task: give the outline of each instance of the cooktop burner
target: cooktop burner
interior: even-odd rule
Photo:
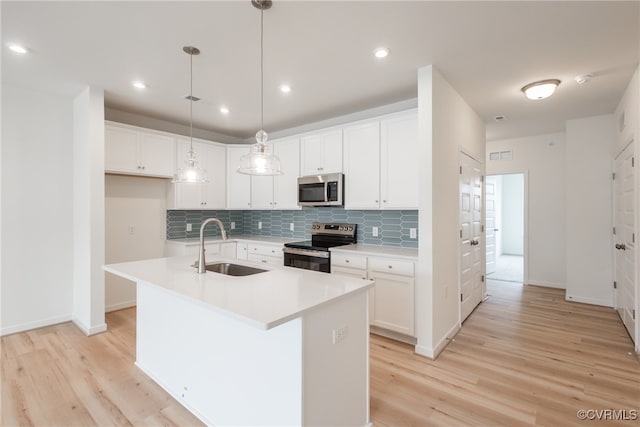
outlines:
[[[323,223],[313,222],[311,229],[312,239],[299,242],[286,243],[284,247],[322,251],[327,252],[329,248],[339,246],[356,243],[356,224],[330,223]]]

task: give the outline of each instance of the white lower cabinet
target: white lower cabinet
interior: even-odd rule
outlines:
[[[258,243],[250,242],[248,244],[247,259],[250,261],[258,262],[263,264],[282,267],[284,263],[283,248],[283,244]]]
[[[414,319],[414,287],[415,283],[413,262],[399,259],[366,256],[341,253],[332,253],[331,262],[331,269],[333,274],[337,274],[365,279],[375,280],[375,286],[369,292],[369,317],[371,325],[391,331],[410,336],[415,336]]]

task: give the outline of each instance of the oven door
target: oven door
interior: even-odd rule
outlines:
[[[293,267],[322,272],[330,273],[330,253],[323,251],[317,251],[286,247],[283,249],[284,257],[284,266]]]

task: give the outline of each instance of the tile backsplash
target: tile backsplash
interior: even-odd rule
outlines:
[[[357,224],[357,243],[412,248],[418,248],[418,239],[410,239],[410,228],[418,229],[418,210],[377,211],[363,210],[347,210],[337,207],[324,207],[320,208],[305,208],[293,211],[269,210],[262,211],[258,210],[234,211],[221,210],[217,211],[207,210],[167,210],[167,239],[199,237],[199,228],[205,218],[216,217],[222,221],[230,236],[245,234],[292,238],[302,240],[309,239],[312,222],[336,222]],[[206,236],[220,235],[218,227],[211,225],[205,231]],[[378,237],[373,237],[373,227],[378,227]],[[192,231],[187,231],[187,224],[192,224]],[[235,222],[235,229],[231,229],[231,222]],[[294,230],[289,229],[292,222]]]

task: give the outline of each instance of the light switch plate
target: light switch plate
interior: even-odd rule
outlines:
[[[412,239],[416,239],[417,237],[417,229],[415,228],[410,228],[410,238]]]
[[[292,221],[290,224],[290,231],[294,231],[294,224]]]
[[[235,222],[231,222],[230,228],[232,229],[232,230],[236,228],[236,226]]]
[[[372,235],[373,237],[377,237],[379,235],[379,231],[378,227],[372,227]]]
[[[187,223],[186,226],[186,231],[192,231],[192,225],[191,223]]]

